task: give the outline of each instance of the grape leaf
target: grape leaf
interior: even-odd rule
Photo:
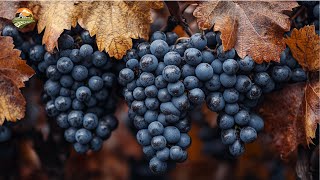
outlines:
[[[312,143],[312,138],[315,138],[317,125],[320,123],[320,109],[319,105],[320,95],[320,83],[317,78],[307,83],[300,83],[289,85],[280,91],[275,92],[267,95],[260,110],[261,115],[265,118],[265,131],[270,134],[273,139],[273,144],[277,150],[281,153],[282,157],[286,157],[297,148],[299,144],[306,146]]]
[[[38,15],[39,19],[38,20],[38,31],[39,33],[43,31],[45,29],[43,37],[42,43],[45,44],[48,51],[51,52],[53,51],[55,47],[59,47],[57,41],[64,29],[71,29],[71,25],[74,20],[74,16],[78,14],[76,11],[79,9],[80,11],[79,5],[73,5],[76,4],[72,1],[66,1],[62,2],[56,1],[50,1],[46,2],[40,2],[41,8]]]
[[[26,103],[24,98],[19,89],[20,88],[24,87],[24,82],[28,80],[34,73],[33,69],[27,65],[25,61],[20,58],[20,50],[14,49],[13,41],[11,37],[6,37],[0,36],[0,90],[1,88],[0,95],[0,126],[6,118],[9,121],[15,121],[24,117],[25,113],[25,107]]]
[[[319,71],[320,67],[320,36],[317,35],[315,31],[315,27],[316,26],[312,25],[310,26],[306,26],[298,30],[296,29],[293,30],[290,37],[286,37],[285,40],[286,43],[289,47],[293,56],[303,68],[309,71]]]
[[[210,1],[201,3],[195,10],[193,14],[197,18],[198,26],[203,30],[211,28],[214,24],[214,31],[221,31],[221,37],[224,51],[229,50],[234,47],[241,58],[243,58],[247,55],[249,55],[258,63],[274,61],[279,61],[281,51],[283,51],[285,47],[285,43],[283,40],[283,35],[285,32],[290,30],[290,22],[289,17],[282,13],[288,11],[299,5],[295,2],[265,2],[261,1],[257,2],[249,1],[238,1],[234,2],[230,1]]]
[[[119,59],[126,53],[126,51],[132,47],[132,38],[141,38],[148,39],[148,35],[150,27],[150,23],[152,22],[150,10],[152,8],[157,9],[162,8],[163,4],[162,2],[132,2],[116,1],[108,2],[104,1],[92,2],[65,2],[55,1],[53,2],[40,2],[41,8],[39,13],[38,30],[39,33],[45,29],[43,40],[43,42],[46,46],[47,50],[51,52],[57,45],[57,40],[64,29],[71,29],[71,26],[75,26],[77,22],[84,28],[88,30],[91,36],[96,35],[97,46],[100,51],[105,50],[109,53],[110,56]]]

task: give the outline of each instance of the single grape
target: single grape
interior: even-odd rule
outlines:
[[[193,48],[188,48],[184,53],[184,58],[186,62],[190,65],[195,66],[199,64],[200,62],[201,64],[202,59],[202,55],[201,51],[197,50],[199,49]]]
[[[293,70],[292,73],[292,81],[296,82],[300,82],[305,81],[307,80],[307,76],[305,71],[301,68],[297,68]]]
[[[78,142],[76,142],[76,144],[75,142],[73,146],[75,150],[75,151],[80,154],[86,153],[89,149],[89,145],[87,144],[82,144]]]
[[[161,40],[166,41],[166,34],[160,31],[157,31],[155,32],[151,35],[150,40],[152,42],[156,40]]]
[[[213,69],[212,66],[207,63],[202,63],[198,65],[195,70],[195,73],[198,79],[202,81],[206,81],[212,78],[214,71],[213,73]]]
[[[167,148],[165,148],[161,150],[156,152],[156,156],[159,160],[164,161],[165,161],[169,160],[169,156],[170,152],[169,148],[165,147]]]
[[[246,93],[246,97],[250,99],[256,99],[260,98],[260,97],[262,93],[262,91],[260,87],[254,84],[254,85],[251,86],[250,90]]]
[[[157,120],[158,116],[158,112],[156,111],[151,110],[147,110],[145,114],[144,115],[144,121],[147,123],[151,123]]]
[[[236,84],[237,80],[237,76],[235,75],[229,75],[225,73],[222,73],[220,76],[220,81],[223,86],[227,88],[231,88],[232,87]]]
[[[158,40],[160,39],[156,40],[155,40],[151,43],[150,48],[151,53],[158,58],[163,58],[165,54],[169,51],[169,47],[167,43],[163,40]]]
[[[77,128],[82,126],[83,122],[83,112],[81,111],[71,110],[73,111],[69,112],[68,116],[68,120],[69,124],[73,127],[76,127]]]
[[[202,58],[203,56],[202,63],[206,63],[211,64],[215,59],[215,57],[213,53],[207,50],[203,50],[202,53]]]
[[[244,145],[241,141],[240,143],[240,140],[236,140],[232,145],[229,145],[229,149],[230,153],[234,156],[239,156],[244,153],[245,149]]]
[[[208,31],[205,35],[207,40],[207,45],[210,47],[215,48],[215,47],[217,44],[216,36],[215,32],[211,31],[209,33]]]
[[[95,134],[99,137],[104,140],[109,138],[111,134],[111,132],[110,128],[109,128],[107,123],[104,121],[100,121],[98,124],[97,128],[95,130]]]
[[[255,63],[251,57],[247,56],[245,58],[238,61],[239,67],[240,70],[245,72],[249,72],[253,70],[254,68]]]
[[[88,69],[84,66],[80,65],[76,65],[72,70],[72,78],[77,81],[82,81],[88,77]]]
[[[92,95],[90,90],[89,88],[85,86],[83,86],[79,87],[76,91],[76,96],[79,101],[86,101],[90,99],[91,95]]]
[[[216,91],[220,89],[221,87],[220,76],[215,74],[214,74],[211,79],[210,79],[206,82],[205,83],[205,87],[208,89],[206,90],[212,91]]]
[[[84,58],[85,57],[89,56],[93,53],[93,49],[91,45],[87,44],[83,44],[80,48],[79,51],[79,55]]]
[[[189,90],[199,87],[200,82],[198,78],[194,76],[186,76],[188,77],[184,78],[183,85],[184,83],[185,88]]]
[[[230,104],[226,104],[225,107],[225,112],[230,115],[234,115],[238,112],[240,108],[238,104],[239,103],[234,103]]]
[[[205,99],[205,95],[203,91],[202,90],[198,88],[193,88],[195,89],[190,90],[188,94],[188,97],[191,102],[195,104],[199,104],[199,105],[203,103]]]
[[[179,68],[177,66],[173,65],[169,65],[164,68],[162,73],[163,77],[166,81],[171,82],[169,83],[177,82],[181,76],[181,72]]]
[[[164,128],[163,135],[168,143],[170,144],[174,144],[178,142],[179,142],[181,134],[180,133],[179,129],[173,126],[168,126]]]
[[[221,93],[219,92],[213,92],[215,93],[211,93],[207,96],[206,100],[208,108],[212,111],[217,112],[222,110],[223,108],[224,110],[225,103],[224,99]]]
[[[66,129],[64,133],[64,137],[67,142],[74,143],[76,142],[75,136],[77,129],[73,127],[69,127],[71,128]]]
[[[240,139],[245,143],[250,143],[254,141],[254,139],[255,141],[257,137],[257,133],[254,128],[247,126],[249,127],[245,127],[241,129],[240,134]]]
[[[92,56],[92,62],[95,67],[103,67],[107,62],[109,60],[107,56],[104,52],[96,51],[95,51]]]
[[[88,84],[89,88],[93,91],[98,91],[102,89],[104,84],[103,79],[101,77],[97,76],[93,76],[89,79]]]
[[[222,67],[224,72],[227,74],[232,75],[237,73],[235,72],[237,72],[239,68],[239,64],[233,59],[227,59],[227,60],[223,62],[223,66]]]
[[[92,134],[91,131],[90,131],[86,129],[82,128],[78,130],[77,130],[75,135],[76,141],[82,144],[86,144],[90,142],[92,138]]]
[[[262,118],[256,114],[252,113],[250,114],[250,118],[248,126],[252,127],[253,128],[258,132],[262,130],[264,127],[264,122]]]
[[[234,117],[230,115],[226,114],[221,114],[223,115],[219,115],[218,120],[218,124],[219,128],[223,129],[223,130],[232,128],[234,125]]]
[[[145,146],[150,145],[151,143],[151,141],[152,137],[147,129],[142,129],[138,131],[136,135],[137,140],[140,145]]]
[[[73,47],[74,43],[74,39],[72,38],[73,37],[67,34],[63,34],[59,37],[58,41],[58,45],[59,49],[71,49]]]
[[[236,115],[235,113],[234,120],[235,118],[235,123],[238,125],[243,126],[249,123],[250,119],[250,116],[248,111],[244,110],[240,110]]]
[[[158,136],[154,136],[151,141],[151,146],[156,150],[161,150],[165,148],[167,143],[167,141],[165,137],[160,135]]]
[[[156,70],[158,65],[158,60],[155,56],[150,54],[147,54],[143,56],[140,61],[140,69],[145,72],[151,72]]]
[[[138,57],[142,57],[147,54],[151,54],[150,48],[150,44],[147,42],[143,42],[139,44],[137,48],[137,54],[140,56]]]
[[[222,143],[226,145],[230,145],[234,143],[237,139],[237,133],[235,129],[229,129],[221,131],[221,137]]]
[[[232,88],[228,89],[224,89],[226,90],[223,92],[223,97],[226,102],[230,103],[234,103],[238,101],[239,97],[239,93],[236,89]]]
[[[174,83],[169,83],[167,87],[168,91],[169,92],[171,96],[179,96],[183,94],[185,89],[183,83],[180,81],[178,81]]]
[[[149,165],[149,169],[150,167],[151,171],[157,174],[161,174],[166,172],[167,168],[167,163],[162,161],[155,157],[154,157],[150,160]]]
[[[181,71],[181,76],[182,78],[186,78],[188,76],[195,76],[195,68],[192,66],[188,64],[186,64],[182,66]]]
[[[56,109],[60,111],[66,111],[70,109],[71,105],[71,98],[67,97],[59,96],[55,99],[55,103],[54,101]]]
[[[163,126],[160,122],[156,121],[155,121],[151,123],[150,123],[148,127],[148,129],[149,133],[153,136],[161,135],[164,131],[164,127]]]
[[[193,34],[190,38],[189,42],[191,46],[200,50],[203,50],[207,44],[207,41],[206,36],[205,36],[200,33],[197,33]]]
[[[140,76],[139,78],[141,82],[141,85],[144,87],[150,86],[154,84],[155,78],[153,74],[148,72],[143,72]]]
[[[83,120],[83,127],[87,129],[95,129],[98,125],[98,118],[95,114],[91,113],[88,113],[84,115]]]
[[[93,151],[97,151],[101,150],[103,144],[103,140],[101,138],[97,137],[93,137],[90,143],[90,147]]]

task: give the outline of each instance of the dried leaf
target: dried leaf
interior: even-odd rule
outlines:
[[[159,5],[159,2],[103,2],[93,2],[88,10],[84,13],[79,21],[80,25],[89,30],[91,36],[96,35],[97,43],[99,50],[106,50],[109,54],[109,55],[118,59],[122,58],[126,51],[132,47],[132,42],[131,38],[140,38],[148,39],[149,27],[152,21],[150,12],[150,8],[156,5]]]
[[[102,1],[98,2],[81,2],[77,3],[73,2],[41,2],[42,7],[38,16],[39,16],[38,31],[41,32],[45,27],[43,42],[46,46],[48,51],[52,51],[57,45],[57,40],[64,29],[69,29],[77,23],[78,21],[81,26],[89,31],[91,36],[96,35],[97,46],[100,51],[105,50],[109,53],[110,56],[119,59],[126,53],[126,51],[132,47],[132,38],[143,38],[148,39],[148,35],[150,27],[150,23],[152,22],[150,11],[151,8],[157,9],[163,6],[163,2],[130,2],[114,1],[110,2]]]
[[[266,132],[270,134],[273,139],[273,144],[283,157],[287,157],[292,152],[296,149],[299,144],[305,145],[306,146],[312,143],[312,138],[315,138],[317,125],[320,123],[320,109],[319,105],[320,89],[320,83],[318,79],[312,81],[309,83],[301,83],[289,85],[280,91],[275,92],[267,96],[266,97],[260,110],[261,115],[265,118]]]
[[[316,26],[312,25],[310,26],[306,26],[298,30],[296,29],[293,30],[290,37],[286,37],[285,40],[286,43],[289,47],[293,56],[303,68],[309,71],[319,71],[320,69],[320,36],[317,35],[315,31],[315,27]]]
[[[299,5],[295,2],[268,2],[238,1],[234,2],[230,1],[211,1],[209,2],[204,2],[198,6],[194,12],[194,16],[197,18],[198,24],[201,29],[210,29],[214,24],[214,31],[221,31],[221,37],[224,50],[229,50],[234,47],[241,58],[243,58],[247,55],[249,55],[258,63],[274,61],[280,61],[280,53],[284,50],[285,46],[283,39],[283,35],[285,32],[290,30],[290,22],[289,17],[282,13],[283,11],[290,10]]]
[[[79,6],[74,5],[74,2],[70,1],[59,2],[59,1],[48,1],[44,2],[40,2],[41,8],[38,15],[39,19],[38,22],[38,31],[39,33],[43,31],[45,29],[42,43],[45,44],[48,51],[52,52],[55,47],[59,47],[57,41],[60,35],[64,30],[65,29],[71,29],[71,26],[74,16],[75,15],[79,13],[76,13],[77,9],[76,7],[81,7]]]
[[[9,121],[15,121],[24,117],[25,113],[25,107],[26,103],[24,98],[19,89],[19,88],[24,87],[24,82],[28,80],[34,73],[33,69],[26,64],[26,61],[23,61],[20,57],[20,51],[12,48],[14,47],[12,37],[4,37],[0,36],[0,90],[1,88],[0,95],[0,108],[1,112],[0,115],[0,124],[4,124],[3,123],[6,118]]]

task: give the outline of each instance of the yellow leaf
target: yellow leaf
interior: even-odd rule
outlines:
[[[320,37],[316,34],[314,25],[310,26],[306,26],[298,30],[296,29],[293,30],[290,37],[286,37],[285,40],[286,43],[289,47],[293,56],[303,68],[309,71],[319,71],[320,69]]]
[[[74,5],[74,2],[70,1],[63,2],[55,1],[49,2],[51,1],[46,1],[44,2],[40,2],[41,8],[38,15],[39,18],[38,23],[38,31],[39,33],[43,31],[45,29],[43,37],[42,43],[46,45],[47,51],[52,52],[58,45],[57,41],[60,35],[63,31],[65,29],[71,29],[71,24],[75,17],[73,16],[77,14],[76,11],[76,7],[79,7]]]
[[[43,44],[45,44],[48,51],[52,51],[57,45],[57,40],[64,29],[71,29],[71,26],[75,26],[77,21],[84,28],[88,30],[91,36],[96,35],[96,40],[99,51],[106,50],[110,56],[120,59],[125,55],[126,51],[132,47],[132,38],[141,38],[148,39],[148,35],[150,28],[150,23],[152,22],[150,9],[152,8],[157,9],[163,6],[163,2],[136,2],[114,1],[106,2],[108,1],[88,2],[61,2],[40,2],[42,8],[41,9],[39,15],[38,32],[40,33],[45,27],[45,31],[43,39]]]

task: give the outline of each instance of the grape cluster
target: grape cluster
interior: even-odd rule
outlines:
[[[280,63],[267,63],[257,64],[248,56],[243,59],[238,58],[234,49],[224,52],[221,45],[217,50],[217,58],[210,62],[212,66],[206,65],[208,69],[201,69],[202,74],[208,76],[207,79],[200,79],[204,82],[205,93],[207,91],[206,102],[209,109],[219,113],[218,120],[218,125],[221,130],[221,139],[224,144],[229,145],[229,150],[232,155],[237,156],[241,155],[244,151],[244,144],[253,142],[257,137],[257,133],[263,129],[264,125],[263,119],[253,111],[258,105],[263,98],[263,94],[271,92],[282,87],[284,83],[305,81],[307,78],[306,72],[302,69],[291,55],[288,48],[282,52]],[[200,64],[195,69],[196,74],[200,67],[205,67]]]
[[[110,137],[112,131],[117,127],[118,123],[116,118],[113,114],[116,106],[114,96],[112,89],[115,85],[116,79],[116,75],[111,72],[112,65],[108,56],[104,52],[94,51],[92,44],[82,44],[79,49],[73,49],[74,39],[69,34],[63,34],[59,39],[59,47],[62,51],[58,57],[49,53],[45,53],[44,57],[44,61],[40,62],[38,66],[39,70],[45,72],[48,79],[44,85],[44,89],[49,101],[46,104],[46,109],[48,116],[55,117],[58,125],[65,129],[64,136],[67,141],[74,144],[74,149],[79,153],[85,153],[89,148],[95,151],[101,150],[102,142]],[[84,43],[94,42],[87,31],[83,31],[81,36]]]
[[[190,123],[187,117],[187,112],[204,101],[204,94],[202,90],[193,85],[186,85],[183,80],[187,76],[188,70],[183,68],[188,68],[188,64],[184,62],[182,56],[186,48],[184,43],[174,44],[178,37],[175,33],[169,32],[165,34],[158,31],[151,36],[150,42],[140,42],[135,49],[130,50],[124,59],[126,62],[126,67],[119,72],[119,82],[125,86],[123,93],[126,101],[129,106],[129,118],[138,130],[136,136],[139,144],[143,146],[143,151],[146,157],[150,159],[149,166],[152,171],[156,173],[162,173],[166,171],[168,166],[173,165],[177,162],[184,162],[187,158],[187,153],[186,149],[191,145],[191,139],[187,133],[190,129]]]
[[[116,75],[111,69],[113,65],[110,59],[106,53],[98,51],[94,45],[95,39],[89,35],[89,32],[79,28],[64,32],[58,40],[58,45],[59,51],[52,53],[46,52],[44,47],[41,43],[41,38],[24,41],[15,28],[11,26],[6,26],[3,31],[3,35],[8,35],[12,37],[16,43],[17,48],[22,50],[22,54],[39,74],[45,75],[44,93],[43,98],[46,103],[45,108],[48,116],[55,119],[59,127],[65,129],[64,134],[65,140],[73,144],[75,150],[79,153],[86,153],[89,149],[96,151],[101,149],[103,141],[109,138],[113,130],[117,127],[118,123],[116,118],[113,114],[115,111],[116,101],[113,90],[116,85]]]
[[[263,129],[264,125],[263,119],[254,111],[265,94],[282,87],[283,83],[305,81],[307,77],[305,72],[298,64],[290,54],[289,49],[282,52],[280,63],[267,63],[257,64],[248,56],[243,59],[238,58],[235,50],[224,51],[218,34],[210,31],[204,35],[197,33],[193,35],[188,39],[183,39],[178,43],[173,45],[177,35],[171,41],[172,33],[155,32],[151,37],[151,44],[147,42],[141,42],[136,48],[129,51],[124,59],[127,67],[119,72],[119,80],[125,87],[123,94],[130,108],[129,116],[138,130],[137,137],[138,141],[143,147],[145,154],[151,159],[150,168],[156,172],[164,172],[167,164],[163,161],[172,160],[181,161],[173,156],[173,147],[180,146],[183,151],[189,144],[190,138],[185,134],[188,140],[188,145],[184,147],[178,142],[182,134],[187,132],[180,128],[180,124],[188,124],[185,118],[187,112],[194,109],[205,101],[209,109],[219,113],[218,120],[218,125],[221,130],[221,139],[223,144],[227,145],[232,156],[240,156],[244,151],[244,144],[253,142],[257,137],[257,133]],[[218,48],[215,55],[210,48]],[[181,153],[184,161],[186,157]],[[165,154],[166,158],[161,157]]]

